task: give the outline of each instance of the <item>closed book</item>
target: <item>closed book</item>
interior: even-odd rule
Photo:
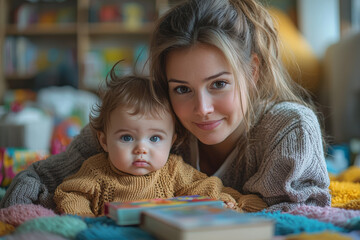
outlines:
[[[140,227],[154,236],[159,239],[168,240],[190,240],[197,239],[215,240],[224,239],[228,240],[237,239],[242,239],[263,240],[272,239],[274,235],[274,222],[269,219],[244,213],[240,213],[227,208],[221,208],[209,206],[185,206],[183,207],[168,209],[153,209],[142,212]]]
[[[140,200],[141,201],[118,202],[111,202],[105,203],[104,207],[105,207],[104,211],[105,215],[116,221],[117,225],[134,225],[140,223],[140,213],[145,210],[149,209],[160,208],[171,208],[185,206],[190,206],[208,205],[220,207],[220,208],[224,206],[223,201],[214,199],[208,197],[196,195],[189,196],[184,196],[162,199],[163,198]]]

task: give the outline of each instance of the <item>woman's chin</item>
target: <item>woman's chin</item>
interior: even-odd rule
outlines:
[[[195,135],[200,142],[206,145],[215,145],[221,143],[225,140],[225,137],[218,136],[214,135],[214,136],[209,135],[203,136],[205,135],[197,136]]]

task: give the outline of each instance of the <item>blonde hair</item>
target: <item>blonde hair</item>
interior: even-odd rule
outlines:
[[[198,43],[213,45],[222,51],[232,68],[236,79],[245,79],[245,81],[237,81],[237,85],[246,98],[248,109],[244,116],[246,127],[248,131],[262,114],[258,114],[266,109],[268,104],[284,101],[291,101],[310,106],[303,98],[308,96],[305,90],[294,82],[284,68],[279,55],[279,43],[278,36],[271,17],[267,11],[261,4],[254,0],[189,0],[181,3],[173,8],[159,19],[152,37],[150,47],[150,71],[154,79],[168,94],[168,85],[165,71],[167,54],[175,49],[188,48]],[[253,60],[255,56],[258,60],[258,67],[254,68]],[[257,71],[257,79],[254,79],[253,71]]]

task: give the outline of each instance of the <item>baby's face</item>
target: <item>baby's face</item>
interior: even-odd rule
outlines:
[[[160,118],[156,118],[150,115],[131,115],[123,108],[119,107],[111,113],[109,125],[106,136],[101,132],[99,139],[102,146],[109,155],[110,160],[117,169],[123,172],[134,175],[144,175],[157,170],[163,167],[167,161],[174,138],[174,121],[170,113],[163,113]]]

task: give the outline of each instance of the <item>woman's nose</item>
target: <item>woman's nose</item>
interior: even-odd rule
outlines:
[[[213,112],[214,110],[211,97],[209,94],[205,93],[201,93],[197,94],[195,106],[195,111],[201,115],[201,116],[205,116]]]

